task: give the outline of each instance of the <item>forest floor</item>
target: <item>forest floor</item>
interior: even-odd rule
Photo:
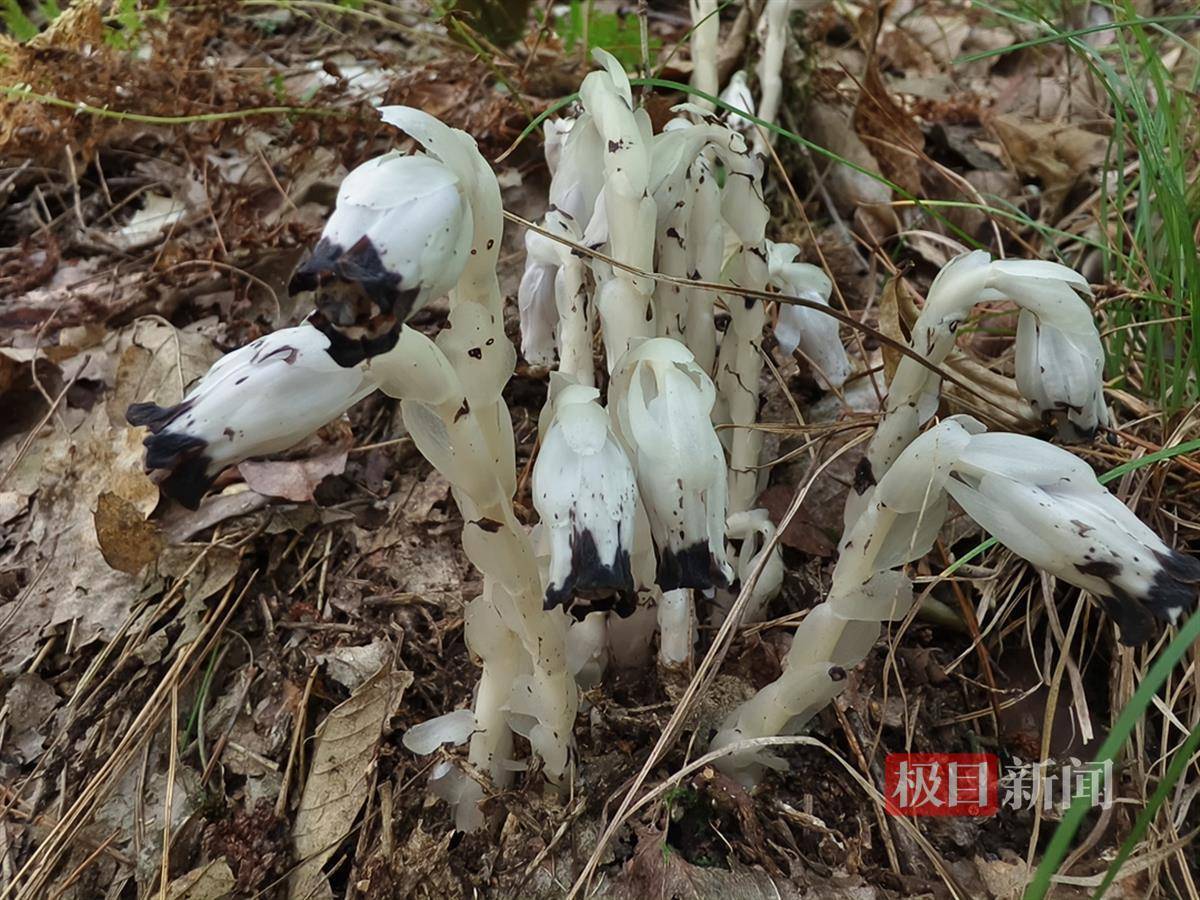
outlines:
[[[584,34],[636,67],[642,54],[635,4],[573,1],[564,11],[534,1],[513,44],[464,9],[443,18],[420,2],[236,0],[171,8],[123,1],[12,13],[0,45],[0,797],[0,890],[5,898],[564,897],[676,707],[684,685],[654,670],[608,673],[577,720],[577,769],[563,793],[532,772],[486,800],[487,828],[463,835],[425,785],[433,763],[462,753],[417,758],[400,744],[408,727],[469,704],[478,673],[463,642],[463,609],[482,583],[464,557],[450,488],[407,440],[395,402],[376,394],[292,453],[232,470],[195,513],[168,502],[142,469],[141,431],[125,425],[124,409],[153,389],[176,397],[222,353],[302,318],[308,310],[285,290],[290,273],[316,240],[345,171],[397,143],[375,106],[413,104],[472,134],[499,176],[506,209],[533,221],[543,214],[548,180],[538,130],[513,147],[531,118],[576,89],[587,69]],[[1075,449],[1101,473],[1200,436],[1198,408],[1197,92],[1200,22],[1170,4],[1118,4],[1120,29],[1105,4],[902,3],[800,3],[791,18],[781,125],[811,144],[780,136],[769,171],[770,235],[828,269],[853,317],[900,339],[934,273],[969,240],[1000,256],[1059,258],[1088,276],[1111,359],[1107,397],[1117,423],[1112,441]],[[631,815],[602,855],[588,896],[707,898],[1017,897],[1064,813],[1060,801],[966,817],[899,821],[882,807],[888,752],[994,752],[1004,761],[1091,759],[1169,635],[1145,649],[1122,648],[1098,608],[996,548],[937,578],[982,537],[960,518],[915,573],[928,596],[916,618],[891,626],[839,699],[810,724],[811,742],[783,753],[790,767],[749,792],[704,766]],[[816,478],[783,542],[787,576],[766,620],[736,633],[716,679],[643,789],[656,788],[701,754],[724,710],[776,676],[794,624],[825,594],[855,452]],[[860,376],[843,395],[823,394],[805,366],[775,356],[781,375],[765,383],[769,452],[783,456],[761,501],[778,520],[814,468],[843,446],[841,423],[874,415],[894,361],[875,340],[842,330]],[[1200,670],[1189,654],[1140,721],[1114,773],[1115,806],[1090,813],[1055,896],[1090,896],[1200,714]],[[1190,760],[1108,895],[1197,897],[1200,768]],[[1200,552],[1200,458],[1193,452],[1132,469],[1109,485],[1171,543]],[[981,410],[969,394],[948,390],[943,411],[970,411],[1008,429],[1039,432],[1009,396],[1015,315],[1001,304],[974,319],[953,370],[1008,407]],[[680,0],[643,11],[655,76],[686,83],[688,4]],[[533,455],[548,373],[521,363],[507,390],[522,471]],[[722,9],[721,77],[756,63],[760,44],[733,2]],[[514,298],[524,259],[521,229],[506,229],[501,285]],[[659,87],[645,96],[657,125],[684,96]],[[445,302],[426,307],[411,324],[431,334],[445,322]],[[292,827],[301,805],[326,809],[302,835]],[[715,629],[702,627],[698,655],[708,651]],[[533,517],[526,481],[517,508]]]

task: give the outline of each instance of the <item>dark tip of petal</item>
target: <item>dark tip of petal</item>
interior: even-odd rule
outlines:
[[[191,408],[191,403],[187,402],[168,407],[162,407],[150,402],[131,404],[126,411],[126,420],[130,425],[148,427],[152,433],[156,434],[177,417]]]
[[[1200,560],[1175,551],[1155,554],[1162,568],[1154,576],[1145,605],[1153,615],[1162,620],[1174,623],[1180,615],[1195,607],[1200,589]]]
[[[312,255],[295,270],[288,284],[289,293],[314,290],[318,287],[322,275],[336,273],[337,261],[344,251],[341,246],[333,243],[326,238],[322,238],[318,243]]]
[[[728,581],[721,569],[710,553],[707,542],[697,542],[678,552],[668,550],[663,553],[659,561],[657,573],[657,584],[664,591],[686,588],[705,590],[728,587]]]
[[[860,496],[864,494],[877,483],[873,473],[872,466],[870,460],[864,455],[860,460],[855,469],[853,484],[853,488],[856,494]]]
[[[208,446],[206,441],[197,437],[176,432],[159,432],[150,434],[143,442],[146,448],[145,465],[148,470],[163,470],[169,473],[161,484],[162,492],[191,509],[196,509],[202,497],[214,481],[216,473],[209,475],[211,460],[203,452]]]
[[[201,500],[213,484],[215,477],[207,474],[211,462],[205,455],[201,454],[186,459],[179,463],[161,485],[162,492],[192,511],[198,508]]]
[[[401,275],[387,270],[377,249],[365,235],[347,250],[325,238],[319,242],[311,257],[297,268],[289,283],[289,292],[313,290],[332,279],[359,285],[377,306],[376,314],[392,316],[401,321],[407,318],[420,292],[419,286],[403,288]],[[356,309],[336,309],[344,303],[340,298],[320,297],[317,303],[330,319],[341,324],[360,324],[361,312]]]
[[[636,608],[636,597],[628,550],[620,549],[610,564],[601,559],[594,537],[590,531],[573,532],[571,541],[572,556],[570,573],[561,585],[550,585],[547,589],[544,605],[545,610],[561,606],[577,620],[581,620],[592,612],[613,611],[623,618],[631,615]]]
[[[336,327],[320,312],[315,312],[308,319],[309,323],[329,339],[331,345],[325,350],[336,364],[344,368],[356,366],[368,359],[388,352],[393,349],[398,341],[401,327],[398,323],[382,334],[372,337],[350,337]]]
[[[185,460],[203,452],[207,445],[206,441],[197,437],[177,432],[160,432],[149,435],[143,442],[147,449],[145,463],[147,468],[167,470],[176,468]]]
[[[1117,596],[1110,597],[1102,596],[1098,598],[1106,612],[1118,625],[1120,642],[1127,646],[1138,646],[1148,642],[1154,631],[1154,618],[1147,606],[1121,591]]]

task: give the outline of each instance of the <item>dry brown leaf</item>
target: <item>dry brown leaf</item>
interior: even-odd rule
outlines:
[[[352,691],[356,689],[374,673],[380,670],[395,652],[393,645],[385,640],[378,640],[366,645],[336,647],[329,651],[315,655],[316,660],[324,665],[330,678]]]
[[[8,728],[4,741],[5,750],[16,752],[16,756],[27,762],[35,759],[43,749],[48,718],[54,711],[61,699],[54,689],[35,674],[25,673],[20,675],[13,681],[6,698],[4,715]]]
[[[313,492],[325,477],[341,474],[345,469],[348,454],[343,451],[300,460],[274,461],[247,461],[240,464],[238,468],[249,487],[260,494],[298,502],[307,502],[313,500]]]
[[[163,547],[163,538],[157,525],[144,519],[134,505],[111,491],[105,491],[99,495],[94,516],[95,527],[101,553],[108,564],[115,569],[132,575],[138,573],[158,557]]]
[[[869,171],[878,171],[879,167],[870,149],[866,147],[852,127],[850,111],[818,100],[811,105],[806,126],[806,136],[829,151]],[[868,175],[836,162],[827,163],[820,159],[814,159],[833,202],[842,214],[852,214],[858,207],[887,204],[891,199],[891,190]]]
[[[893,98],[879,71],[876,57],[872,57],[867,64],[853,118],[854,129],[874,158],[884,176],[913,196],[922,196],[921,157],[924,147],[924,137],[920,127],[910,114]]]
[[[412,672],[392,670],[387,664],[365,682],[343,703],[331,711],[316,731],[316,745],[292,833],[295,856],[301,862],[289,880],[289,899],[298,900],[332,894],[321,868],[349,832],[370,788],[372,768],[383,729],[413,679]]]
[[[998,115],[987,121],[991,131],[1001,143],[1017,171],[1025,176],[1038,178],[1042,183],[1046,205],[1050,211],[1057,211],[1069,190],[1081,179],[1103,164],[1108,140],[1105,136],[1070,125],[1033,121],[1010,115]]]
[[[29,495],[14,491],[0,491],[0,525],[6,524],[24,513],[28,508],[30,499]]]
[[[731,869],[690,865],[678,852],[664,851],[662,835],[649,830],[635,827],[638,834],[637,851],[612,884],[609,896],[631,900],[652,897],[669,897],[678,900],[705,900],[716,897],[734,897],[745,900],[798,900],[802,897],[794,882],[781,878],[773,878],[764,871],[733,862]],[[821,896],[836,897],[840,895],[832,892]]]
[[[220,900],[232,896],[235,886],[235,880],[229,864],[222,858],[207,863],[170,882],[166,892],[167,900]]]
[[[159,556],[157,570],[159,575],[177,578],[188,577],[184,590],[184,595],[187,600],[203,601],[225,588],[237,573],[239,566],[239,558],[237,552],[226,547],[200,544],[189,544],[165,547]],[[196,563],[197,557],[204,556]]]
[[[787,528],[780,537],[780,543],[810,556],[829,557],[833,555],[835,544],[813,521],[807,503],[802,505]],[[794,498],[795,490],[790,485],[781,484],[770,487],[759,496],[759,504],[766,508],[772,521],[778,524],[782,519]]]
[[[212,341],[211,333],[215,327],[215,319],[204,319],[177,330],[162,318],[146,317],[137,320],[114,339],[106,342],[105,349],[112,359],[118,360],[114,380],[115,388],[107,399],[109,419],[114,426],[125,427],[125,411],[134,402],[153,402],[167,407],[181,401],[188,386],[205,372],[220,355]]]
[[[898,298],[898,292],[907,290],[902,278],[892,277],[885,285],[879,299],[879,328],[883,334],[903,344],[908,344],[908,336],[903,332],[901,324],[900,304]],[[889,345],[883,345],[881,349],[887,382],[889,385],[893,379],[901,357],[900,353]]]

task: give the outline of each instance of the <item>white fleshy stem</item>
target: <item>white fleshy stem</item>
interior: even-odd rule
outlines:
[[[769,123],[775,123],[782,94],[782,72],[791,4],[790,0],[767,0],[760,21],[760,38],[762,49],[756,70],[758,77],[761,97],[756,116]],[[769,143],[773,143],[773,134],[760,126],[755,129],[754,146],[755,153],[765,153]]]
[[[659,593],[657,601],[657,616],[660,634],[659,660],[665,667],[690,669],[695,639],[694,609],[691,589],[679,589]]]
[[[623,669],[637,669],[647,665],[651,657],[651,646],[656,629],[657,620],[655,607],[648,603],[642,602],[632,615],[625,618],[610,616],[607,621],[608,641],[613,666]]]
[[[593,333],[591,303],[585,276],[585,265],[582,258],[572,253],[569,247],[559,244],[559,267],[555,277],[555,299],[558,315],[559,371],[573,377],[580,385],[595,386],[595,375],[592,349]],[[569,240],[577,242],[582,239],[576,229],[570,228],[554,212],[546,216],[548,228],[553,228]]]
[[[689,0],[692,23],[690,53],[692,65],[691,86],[711,96],[717,96],[720,88],[717,65],[717,50],[720,34],[717,0]],[[703,109],[711,111],[714,107],[711,102],[698,97],[693,101]]]
[[[747,579],[757,566],[760,558],[774,536],[776,529],[766,509],[761,508],[731,514],[727,521],[726,537],[732,540],[743,541],[736,565],[739,583],[744,585]],[[741,621],[746,624],[761,621],[767,604],[778,592],[782,584],[784,571],[781,555],[777,548],[769,556],[746,604]],[[728,608],[734,598],[727,592],[717,592],[718,602]]]
[[[877,640],[882,622],[901,619],[913,603],[912,583],[898,567],[919,557],[929,550],[945,517],[947,502],[944,486],[949,469],[967,443],[970,432],[980,428],[973,420],[948,420],[916,440],[897,461],[843,543],[827,600],[814,608],[797,629],[780,677],[730,714],[713,742],[714,750],[744,739],[795,732],[845,686],[846,671],[862,660]],[[780,761],[768,755],[740,753],[717,764],[747,786],[756,783],[765,767],[779,767]]]
[[[763,302],[756,298],[744,298],[732,293],[729,298],[730,324],[723,339],[718,358],[716,384],[724,400],[725,420],[733,426],[729,438],[729,514],[746,511],[753,507],[758,495],[760,478],[765,473],[759,466],[763,434],[755,427],[758,421],[759,379],[762,368],[761,338],[767,315]],[[757,278],[745,266],[739,266],[741,278],[735,278],[736,284],[760,291],[764,289],[765,277]],[[748,254],[740,253],[743,263]]]
[[[721,215],[720,188],[707,160],[701,155],[694,163],[694,192],[691,205],[691,217],[688,224],[688,250],[690,269],[686,274],[694,280],[712,283],[720,281],[725,248],[725,228]],[[715,373],[717,343],[714,310],[717,297],[712,291],[699,288],[688,288],[686,296],[687,308],[685,330],[686,344],[693,353],[698,365],[712,377]]]
[[[568,654],[568,665],[581,689],[587,690],[600,684],[609,659],[607,621],[609,616],[605,611],[588,614],[582,621],[572,623],[569,630],[567,642]]]
[[[503,684],[510,684],[507,703],[510,728],[519,721],[550,779],[557,782],[566,772],[578,699],[575,683],[567,669],[565,616],[542,609],[542,587],[530,539],[512,511],[516,481],[514,440],[510,415],[500,394],[515,368],[516,352],[504,331],[502,301],[496,270],[503,225],[498,183],[470,137],[417,110],[389,107],[382,117],[414,137],[427,151],[453,168],[467,187],[474,214],[475,233],[470,261],[452,295],[450,326],[439,334],[436,345],[406,327],[400,336],[412,353],[388,355],[395,363],[380,387],[400,399],[403,418],[417,448],[449,480],[466,524],[462,538],[467,556],[484,575],[496,617],[518,638],[490,640],[479,656],[493,673],[523,670],[530,674],[489,683],[476,699],[476,716],[486,727],[492,747],[502,743],[495,733]],[[492,769],[496,760],[472,757],[472,761]]]
[[[466,606],[464,633],[471,650],[479,659],[481,670],[474,703],[475,725],[470,741],[469,762],[490,775],[498,788],[506,787],[512,782],[512,769],[504,764],[513,757],[513,742],[506,709],[513,681],[529,671],[529,658],[514,633],[505,624],[499,615],[495,592],[500,589],[494,581],[486,580],[482,594]]]
[[[619,62],[607,52],[597,48],[592,55],[605,69],[587,74],[580,88],[580,98],[604,141],[605,186],[601,196],[607,218],[609,253],[614,259],[645,271],[652,271],[657,207],[648,192],[650,171],[650,120],[643,110],[634,111],[630,83]],[[610,372],[633,338],[654,335],[653,280],[618,268],[599,286],[597,302]]]

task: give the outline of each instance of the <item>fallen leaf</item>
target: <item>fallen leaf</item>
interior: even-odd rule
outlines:
[[[94,518],[97,540],[104,559],[113,569],[133,575],[138,573],[158,557],[163,547],[163,538],[157,525],[144,519],[134,505],[111,491],[105,491],[99,495]]]
[[[247,461],[240,464],[238,468],[249,487],[260,494],[298,502],[307,502],[313,500],[313,492],[325,477],[341,474],[345,469],[348,454],[344,451],[300,460],[274,461]]]
[[[835,543],[817,527],[807,509],[807,503],[801,506],[787,528],[780,537],[780,543],[786,546],[812,556],[828,557],[833,555]],[[770,487],[759,496],[759,504],[766,508],[772,521],[778,525],[794,498],[794,488],[783,484]]]
[[[228,863],[223,858],[215,860],[193,870],[169,883],[166,892],[166,900],[221,900],[232,895],[235,885],[235,879]]]
[[[901,277],[892,277],[885,285],[879,298],[879,328],[883,334],[903,344],[908,344],[908,336],[903,332],[897,292],[907,290]],[[893,379],[901,357],[900,352],[888,345],[882,345],[880,349],[883,357],[886,379],[889,385]]]
[[[1108,137],[1072,125],[1028,120],[1014,115],[998,115],[989,119],[987,124],[1008,155],[1014,168],[1023,175],[1036,178],[1042,182],[1044,200],[1050,212],[1058,211],[1070,188],[1104,163]]]
[[[237,552],[227,547],[202,544],[189,544],[165,547],[159,556],[157,570],[159,575],[175,578],[187,578],[183,594],[188,600],[203,601],[225,588],[237,573],[239,566],[239,558]]]
[[[365,682],[343,703],[333,709],[316,730],[316,743],[311,767],[301,798],[292,833],[294,854],[301,864],[292,873],[289,883],[289,898],[293,900],[332,895],[321,868],[349,832],[370,788],[371,772],[383,729],[413,679],[412,672],[392,670],[387,664]]]
[[[628,898],[669,897],[675,900],[705,900],[716,897],[728,897],[743,900],[800,900],[801,895],[794,882],[781,878],[775,879],[760,869],[751,868],[732,860],[729,868],[695,866],[686,861],[680,853],[665,845],[665,835],[634,826],[638,836],[637,851],[613,882],[608,895],[614,898]],[[820,896],[832,898],[846,895],[831,892]]]
[[[128,429],[124,416],[129,405],[138,402],[153,402],[163,406],[171,406],[181,401],[188,387],[204,373],[221,354],[213,343],[212,334],[215,329],[215,318],[202,319],[178,330],[161,318],[145,317],[137,320],[105,344],[106,354],[117,361],[113,381],[114,387],[106,401],[110,421],[114,426]],[[134,433],[145,434],[137,429],[131,429]]]
[[[806,136],[832,153],[870,172],[878,171],[879,167],[871,151],[858,136],[852,125],[850,111],[818,100],[811,105],[807,119]],[[852,214],[858,207],[890,203],[891,190],[869,175],[837,162],[814,158],[815,163],[834,203],[842,214]]]
[[[6,524],[25,512],[29,505],[29,495],[14,491],[0,491],[0,525]]]
[[[185,205],[171,197],[152,192],[144,195],[143,207],[136,211],[128,223],[116,230],[112,237],[114,244],[124,249],[132,249],[152,242],[182,219],[185,211]]]
[[[5,718],[9,729],[4,741],[5,748],[13,750],[21,760],[28,762],[38,757],[43,749],[45,738],[42,730],[47,724],[47,720],[59,703],[60,698],[53,688],[35,674],[25,673],[16,677],[9,689],[5,705]]]
[[[317,661],[325,665],[330,677],[351,691],[355,690],[374,673],[379,671],[395,650],[389,642],[381,640],[366,645],[337,647],[325,653],[316,654]]]
[[[874,158],[884,176],[914,197],[923,195],[921,174],[924,139],[920,126],[914,119],[892,96],[878,69],[877,57],[872,56],[867,65],[853,118],[854,129]]]

